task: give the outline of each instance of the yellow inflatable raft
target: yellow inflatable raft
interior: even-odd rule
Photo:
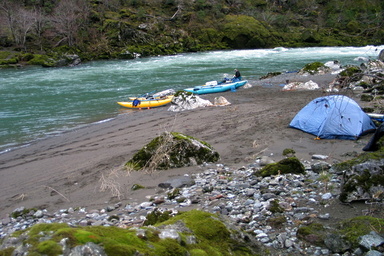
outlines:
[[[137,99],[132,100],[134,101],[122,102],[116,102],[120,105],[124,107],[136,109],[140,109],[147,108],[147,109],[157,107],[163,106],[168,104],[172,101],[173,97],[173,94],[172,96],[168,96],[164,98],[160,99],[143,100]]]

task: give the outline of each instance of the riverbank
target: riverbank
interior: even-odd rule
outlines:
[[[241,88],[236,93],[230,92],[201,96],[212,101],[214,97],[223,96],[232,104],[224,107],[210,107],[177,113],[170,112],[165,108],[129,112],[122,114],[110,121],[73,130],[56,137],[46,139],[29,146],[0,155],[0,218],[4,217],[19,207],[46,209],[52,211],[63,208],[80,207],[99,209],[115,202],[144,201],[146,197],[155,193],[158,184],[170,177],[203,171],[201,166],[196,166],[149,174],[133,173],[129,175],[121,175],[125,171],[120,171],[123,165],[143,146],[156,136],[165,131],[176,131],[204,140],[211,144],[221,155],[220,163],[236,168],[253,162],[259,156],[269,156],[276,161],[282,159],[282,151],[286,148],[294,149],[299,159],[311,161],[312,154],[328,155],[330,163],[346,160],[345,153],[354,151],[359,153],[371,136],[366,136],[357,141],[329,140],[314,140],[314,136],[287,127],[290,121],[298,111],[312,99],[325,95],[324,91],[281,91],[281,87],[269,83],[268,89],[259,85],[261,81],[250,81],[252,88]],[[116,186],[119,196],[112,194],[110,189],[103,189],[103,178],[112,177],[118,175]],[[310,79],[324,86],[332,81],[331,77],[313,76],[299,79]],[[148,188],[138,191],[130,190],[135,183]],[[282,83],[275,78],[274,84]],[[348,96],[353,98],[352,92],[348,92]]]

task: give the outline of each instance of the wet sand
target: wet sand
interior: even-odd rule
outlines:
[[[122,110],[122,114],[110,121],[78,128],[60,135],[39,141],[29,146],[0,155],[0,219],[19,207],[46,209],[52,211],[72,207],[85,207],[89,209],[99,209],[116,202],[145,201],[147,196],[156,193],[157,185],[172,176],[201,172],[203,167],[195,166],[151,173],[128,173],[121,168],[140,148],[165,131],[180,132],[204,140],[212,145],[221,155],[220,163],[235,168],[250,164],[258,157],[267,155],[277,161],[282,158],[282,151],[286,148],[293,148],[300,159],[311,161],[312,154],[328,155],[330,163],[345,160],[344,153],[354,151],[359,153],[370,138],[369,134],[357,141],[333,140],[314,140],[314,136],[288,127],[289,123],[299,110],[314,98],[327,95],[323,90],[311,91],[282,91],[278,85],[285,82],[287,77],[282,76],[271,80],[257,81],[249,81],[253,88],[240,88],[236,92],[202,95],[202,98],[213,101],[214,97],[223,96],[232,104],[228,106],[202,108],[178,113],[167,111],[168,107],[147,110],[127,111]],[[312,80],[325,87],[335,76],[302,77],[292,75],[287,79],[301,81]],[[139,184],[148,188],[138,191],[131,191],[133,184]],[[348,92],[347,96],[356,99],[352,92]]]

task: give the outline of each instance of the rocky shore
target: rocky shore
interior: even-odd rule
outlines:
[[[5,238],[8,234],[25,229],[39,223],[66,223],[73,227],[80,226],[116,226],[122,228],[140,227],[146,219],[147,214],[154,211],[164,212],[169,211],[175,214],[193,209],[197,209],[225,216],[228,223],[237,226],[271,251],[271,255],[382,255],[380,251],[368,251],[376,245],[369,242],[369,247],[362,242],[361,248],[345,248],[342,240],[334,240],[322,246],[315,246],[298,238],[298,229],[302,225],[318,222],[331,226],[335,225],[340,220],[362,215],[369,216],[378,216],[383,206],[358,204],[352,205],[341,205],[338,201],[341,179],[341,175],[331,171],[326,175],[318,170],[324,162],[315,159],[311,162],[306,162],[306,175],[289,174],[262,178],[254,176],[254,171],[271,160],[263,157],[249,165],[237,169],[233,169],[221,164],[207,164],[201,167],[205,170],[195,174],[172,178],[159,184],[157,193],[148,196],[146,201],[130,203],[119,202],[100,209],[74,208],[61,209],[52,213],[45,209],[39,210],[26,209],[22,207],[14,210],[11,217],[2,219],[2,225],[0,229],[0,238]],[[6,240],[2,247],[13,246],[20,248],[19,240]],[[378,235],[380,244],[384,244],[384,238]],[[334,206],[339,207],[340,212],[334,212]],[[375,241],[373,234],[369,241]]]
[[[301,227],[319,223],[328,230],[334,228],[344,220],[360,216],[382,217],[382,203],[355,202],[343,205],[338,199],[344,174],[331,166],[353,158],[362,153],[362,149],[370,139],[369,134],[356,141],[342,140],[314,140],[314,136],[288,127],[289,122],[297,112],[313,98],[334,93],[347,95],[359,101],[360,92],[349,90],[330,92],[325,90],[336,79],[336,74],[316,75],[289,74],[275,77],[261,81],[250,81],[251,87],[221,94],[232,104],[226,106],[197,109],[175,113],[160,109],[123,115],[109,122],[76,130],[0,156],[2,178],[0,186],[0,217],[1,221],[0,238],[4,239],[0,249],[15,247],[20,255],[26,250],[21,239],[11,239],[8,235],[40,223],[67,223],[71,226],[115,226],[125,228],[140,227],[153,211],[177,213],[196,209],[219,214],[227,224],[236,226],[272,255],[382,255],[384,239],[377,231],[360,239],[359,245],[347,244],[338,236],[328,236],[318,245],[313,245],[316,238],[302,233]],[[138,149],[164,130],[174,130],[208,141],[221,155],[219,163],[202,165],[148,173],[127,172],[122,167]],[[296,156],[305,167],[306,172],[302,174],[280,174],[262,178],[255,175],[255,171],[272,162],[276,162],[284,158],[283,149],[294,149]],[[315,81],[323,89],[307,91],[282,91],[280,85],[288,80],[295,82]],[[206,95],[204,99],[213,101],[217,95]]]

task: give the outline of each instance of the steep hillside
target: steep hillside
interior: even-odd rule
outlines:
[[[220,49],[269,48],[279,46],[293,47],[304,46],[320,46],[384,44],[383,18],[384,14],[384,2],[380,0],[312,0],[308,1],[288,0],[199,0],[193,1],[179,0],[0,0],[0,46],[5,50],[53,56],[63,53],[79,54],[83,60],[119,58],[133,58],[139,56],[147,56]],[[43,61],[30,54],[6,55],[0,65],[24,62],[36,65]]]

